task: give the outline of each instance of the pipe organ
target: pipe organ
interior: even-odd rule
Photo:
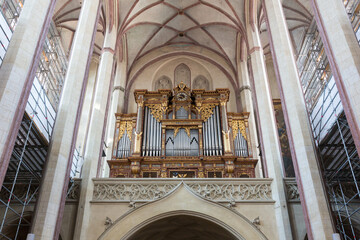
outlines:
[[[217,89],[213,91],[207,91],[199,89],[189,89],[184,83],[180,83],[173,91],[161,89],[157,91],[135,90],[134,95],[139,110],[134,114],[116,114],[116,123],[112,158],[108,162],[110,169],[110,177],[147,177],[151,178],[166,177],[195,177],[199,178],[246,177],[255,177],[254,171],[257,161],[253,159],[250,145],[251,141],[248,129],[248,119],[249,113],[227,113],[226,106],[231,92],[227,89]]]

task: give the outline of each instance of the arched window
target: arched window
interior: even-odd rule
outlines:
[[[178,65],[175,69],[174,75],[175,81],[175,86],[177,86],[182,82],[186,84],[186,86],[191,87],[191,73],[190,69],[187,65],[182,63],[183,64]]]

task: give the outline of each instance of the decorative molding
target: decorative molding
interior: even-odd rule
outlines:
[[[80,191],[81,183],[81,179],[75,179],[71,184],[70,182],[69,188],[67,194],[67,201],[78,201],[80,197]]]
[[[128,184],[119,182],[117,183],[95,183],[94,187],[93,200],[98,201],[102,201],[121,200],[131,202],[143,202],[152,201],[158,199],[162,197],[176,187],[176,184],[168,184],[164,181],[163,183],[156,184],[136,183],[132,183]]]
[[[131,142],[132,138],[132,129],[133,131],[132,121],[130,120],[126,121],[121,121],[119,129],[119,136],[118,140],[120,140],[123,136],[126,131],[128,137]]]
[[[226,206],[234,207],[237,202],[273,202],[271,187],[272,179],[254,179],[250,180],[238,179],[180,179],[158,179],[154,180],[138,179],[93,179],[94,183],[94,189],[92,202],[127,202],[132,203],[153,201],[161,198],[175,189],[178,184],[182,181],[194,193],[211,201],[229,204]]]
[[[258,46],[254,46],[254,47],[250,49],[249,53],[250,55],[256,51],[260,51],[261,49],[262,48]]]
[[[115,50],[109,47],[104,47],[102,50],[100,55],[101,55],[106,52],[108,52],[114,55],[115,54]]]
[[[214,109],[218,104],[214,103],[215,104],[211,103],[205,103],[200,106],[202,107],[197,108],[201,115],[201,118],[205,121],[213,115]]]
[[[245,125],[245,121],[243,120],[233,120],[231,126],[233,133],[233,135],[234,141],[237,136],[239,132],[240,132],[242,136],[243,136],[245,140],[247,140],[246,129]]]
[[[296,180],[295,178],[288,178],[284,179],[286,187],[286,193],[287,201],[290,202],[300,202],[300,196]]]
[[[217,202],[229,202],[233,201],[237,202],[246,201],[256,201],[271,200],[271,188],[270,184],[264,183],[211,183],[202,183],[191,183],[187,185],[196,193],[207,199]]]
[[[114,223],[111,219],[112,218],[106,217],[104,225],[105,225],[105,229],[107,229],[111,227]]]
[[[125,92],[125,88],[121,86],[114,86],[113,91],[113,92],[117,90],[119,90],[123,92]]]
[[[239,88],[239,93],[240,93],[245,90],[247,90],[252,91],[250,86],[249,85],[245,85]]]
[[[163,115],[166,113],[167,109],[168,108],[161,105],[163,104],[147,104],[146,106],[150,108],[151,112],[151,113],[155,119],[156,119],[159,123],[162,118],[163,120]]]

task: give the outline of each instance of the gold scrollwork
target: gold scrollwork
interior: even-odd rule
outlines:
[[[193,126],[177,126],[173,128],[174,130],[174,138],[176,137],[180,129],[184,129],[190,139],[190,130],[193,129],[198,129],[197,127]]]
[[[203,104],[200,108],[200,113],[203,120],[205,121],[213,114],[215,106],[217,106],[217,104]]]
[[[167,108],[166,106],[162,106],[162,104],[147,104],[146,106],[150,108],[151,112],[151,113],[158,122],[162,119],[163,119],[163,114],[166,112]]]
[[[233,138],[235,139],[236,138],[239,131],[237,130],[240,130],[240,132],[244,138],[246,140],[247,140],[246,131],[245,122],[242,120],[233,120],[232,123]]]
[[[130,140],[131,142],[132,131],[133,127],[132,126],[132,121],[123,121],[120,123],[119,132],[119,139],[121,139],[125,132],[125,130],[126,130],[128,137]]]

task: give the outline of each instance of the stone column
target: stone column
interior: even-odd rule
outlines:
[[[89,75],[87,84],[84,97],[83,106],[82,108],[80,120],[78,133],[76,143],[76,148],[79,149],[80,156],[84,156],[84,150],[87,137],[88,129],[90,123],[90,119],[93,103],[95,88],[99,63],[99,57],[95,56],[92,56],[92,57],[89,70]]]
[[[265,64],[264,55],[259,36],[258,30],[256,26],[252,30],[251,26],[248,26],[249,55],[252,69],[253,83],[253,87],[256,100],[259,135],[261,135],[263,149],[262,150],[262,157],[266,163],[268,177],[273,178],[272,187],[272,196],[275,201],[274,207],[276,219],[278,235],[278,239],[287,240],[291,240],[292,236],[291,227],[289,218],[288,209],[283,178],[282,163],[282,158],[280,146],[273,107]]]
[[[88,70],[94,42],[97,25],[97,21],[99,14],[100,4],[100,0],[85,0],[82,7],[70,57],[69,65],[66,76],[62,95],[59,107],[48,153],[46,167],[44,170],[41,189],[37,202],[36,211],[33,220],[32,233],[34,233],[36,239],[58,239],[58,235],[61,223],[62,213],[65,202],[67,187],[68,189],[69,176],[75,144],[83,97],[86,85]]]
[[[286,126],[288,132],[290,145],[299,189],[304,211],[305,222],[307,223],[307,232],[309,239],[331,239],[333,231],[330,212],[322,182],[321,175],[317,160],[304,98],[296,65],[291,41],[282,7],[281,0],[264,0],[263,4],[267,21],[267,27],[269,35],[271,49],[281,97]]]
[[[38,64],[39,59],[52,17],[56,0],[41,0],[37,1],[26,1],[20,16],[17,26],[11,39],[10,44],[0,70],[0,110],[1,114],[0,119],[0,187],[2,185],[8,166],[20,125],[24,114],[25,108]],[[33,16],[36,12],[36,17]]]
[[[101,175],[103,177],[109,177],[109,167],[106,161],[111,159],[112,155],[115,127],[116,120],[115,113],[122,113],[122,109],[124,100],[124,95],[126,76],[126,62],[117,62],[117,68],[114,80],[114,86],[112,92],[111,101],[111,105],[108,114],[108,118],[106,138],[105,142],[107,146],[106,153],[106,159],[102,164]]]
[[[356,147],[358,154],[360,154],[360,83],[360,48],[342,1],[332,0],[311,0],[315,18],[324,46],[339,93],[350,128]]]
[[[258,148],[259,144],[256,127],[255,120],[255,113],[254,109],[253,102],[252,90],[249,77],[247,63],[245,59],[239,63],[240,76],[239,77],[239,83],[240,95],[238,96],[241,100],[242,112],[250,112],[249,119],[249,131],[251,138],[251,142],[250,144],[253,158],[260,159],[256,167],[256,177],[263,177],[262,162],[261,164],[259,153],[260,153]]]
[[[98,168],[101,160],[103,145],[103,136],[106,126],[106,116],[109,106],[109,96],[113,83],[112,84],[113,77],[112,73],[114,69],[114,51],[116,39],[116,29],[114,28],[110,33],[107,29],[105,34],[104,44],[99,65],[94,101],[85,149],[84,160],[81,177],[82,178],[79,203],[78,208],[76,224],[75,228],[74,239],[90,239],[87,235],[89,225],[91,209],[90,208],[90,202],[92,198],[94,185],[93,187],[92,178],[97,177]]]

